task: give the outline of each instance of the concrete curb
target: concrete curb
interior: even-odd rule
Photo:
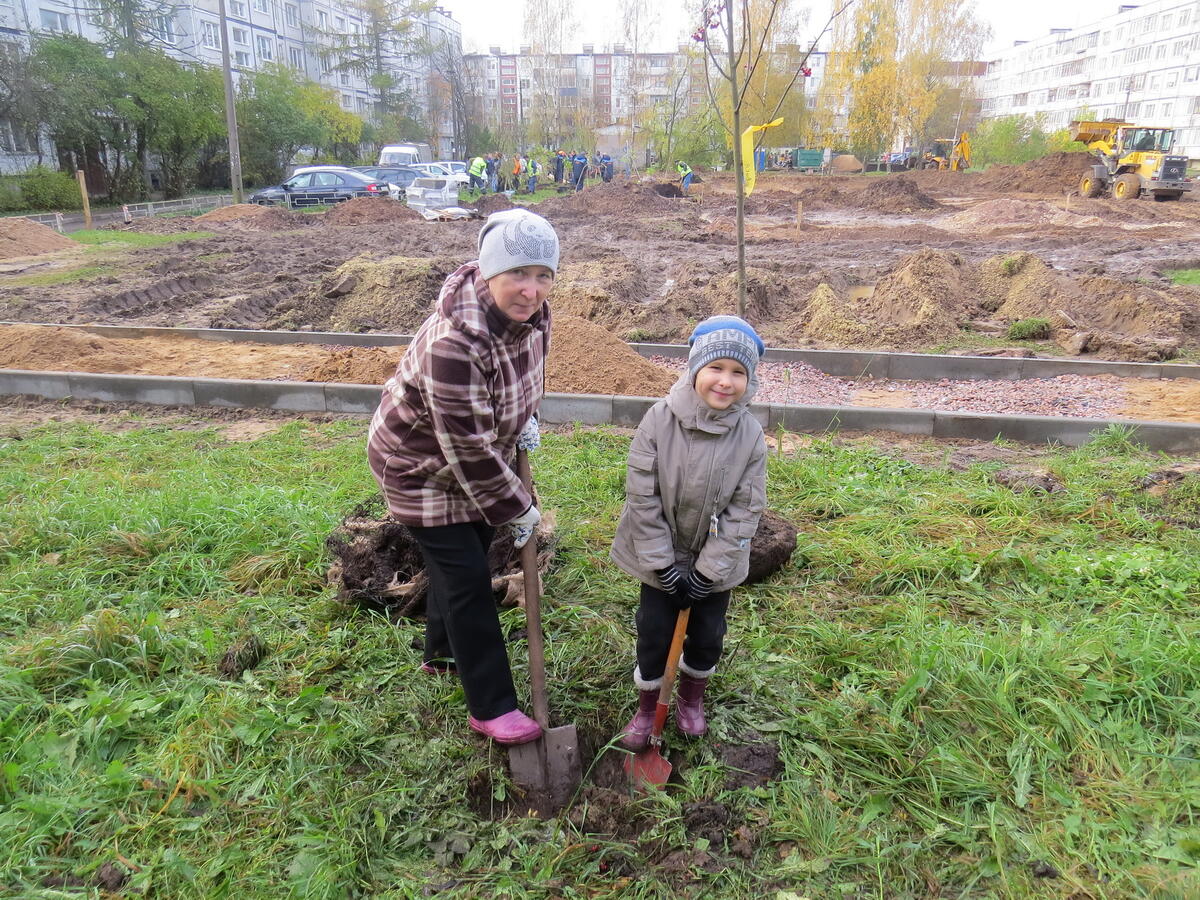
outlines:
[[[825,374],[840,377],[865,377],[900,380],[1013,380],[1054,377],[1067,374],[1149,378],[1200,378],[1200,365],[1098,361],[1073,359],[987,357],[856,351],[768,348],[764,358],[769,361],[810,364]],[[113,338],[134,338],[150,336],[191,338],[200,340],[278,344],[305,343],[371,347],[408,345],[413,335],[374,333],[301,332],[239,329],[215,329],[31,323],[0,321],[0,325],[25,325],[66,328]],[[627,344],[642,356],[687,357],[687,345],[639,343]]]
[[[1166,422],[944,412],[931,410],[755,404],[752,410],[768,432],[781,428],[796,432],[887,431],[936,438],[967,438],[986,442],[998,438],[1034,444],[1052,443],[1078,447],[1114,423],[1133,429],[1133,440],[1152,450],[1177,453],[1200,453],[1200,424]],[[79,399],[113,403],[138,403],[175,406],[207,406],[373,415],[382,389],[374,385],[118,375],[0,369],[0,395],[54,400]],[[657,398],[550,393],[542,400],[541,419],[546,424],[616,425],[634,428]]]

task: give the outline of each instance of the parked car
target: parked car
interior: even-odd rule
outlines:
[[[386,182],[389,186],[389,192],[395,191],[393,199],[404,199],[406,190],[416,178],[422,177],[424,173],[412,167],[402,166],[366,166],[362,167],[355,167],[356,171],[380,182]]]
[[[415,163],[410,167],[420,170],[428,177],[443,178],[449,178],[457,184],[465,186],[469,183],[469,177],[464,170],[461,174],[455,172],[445,163]]]
[[[249,202],[264,205],[282,205],[297,207],[334,203],[360,196],[387,196],[390,191],[386,182],[381,183],[361,173],[343,167],[323,166],[319,167],[305,167],[311,170],[294,175],[280,185],[261,189],[249,197]]]
[[[446,168],[458,180],[460,184],[465,185],[469,184],[468,166],[466,162],[460,161],[436,161],[436,165]]]

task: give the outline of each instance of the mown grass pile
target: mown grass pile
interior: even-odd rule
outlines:
[[[1016,493],[989,478],[997,462],[951,469],[927,446],[919,464],[867,442],[818,440],[771,462],[771,505],[803,527],[794,563],[770,582],[737,594],[726,658],[712,686],[712,737],[681,749],[678,786],[635,803],[637,833],[582,835],[568,817],[548,822],[504,813],[512,797],[502,754],[468,733],[460,691],[454,683],[416,674],[420,627],[338,607],[324,581],[323,540],[344,513],[374,490],[363,460],[363,425],[293,423],[251,442],[229,442],[219,432],[153,424],[117,430],[58,424],[0,436],[0,891],[21,897],[61,896],[63,886],[101,884],[160,897],[392,896],[652,897],[1199,896],[1200,826],[1200,537],[1180,522],[1200,510],[1195,473],[1148,492],[1146,475],[1167,465],[1112,432],[1087,448],[1039,459],[1066,487],[1056,494]],[[548,435],[533,465],[548,505],[557,509],[561,552],[547,583],[548,660],[554,717],[604,741],[631,713],[633,587],[605,558],[620,506],[628,438],[605,430]],[[767,785],[733,788],[718,745],[743,744],[750,731],[777,743],[783,772]],[[694,830],[696,803],[719,804],[729,816],[722,830]],[[255,645],[244,671],[221,674],[227,649]],[[524,684],[523,644],[512,645],[516,676]],[[521,613],[506,610],[505,627],[519,630]]]

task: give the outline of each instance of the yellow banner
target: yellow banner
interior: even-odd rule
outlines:
[[[784,120],[782,117],[766,124],[750,126],[744,130],[741,136],[741,152],[745,189],[744,194],[749,197],[755,187],[757,168],[754,156],[754,137],[757,133],[782,124]]]

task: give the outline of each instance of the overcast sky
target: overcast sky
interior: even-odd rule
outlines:
[[[1045,34],[1052,27],[1074,27],[1116,13],[1118,1],[1099,3],[1074,0],[974,0],[979,16],[992,27],[993,36],[988,52],[1010,45],[1013,40],[1033,38]],[[521,42],[523,4],[500,3],[495,0],[440,0],[440,4],[451,12],[462,25],[465,50],[486,52],[489,46],[500,45],[505,52],[515,52]],[[574,50],[584,43],[599,45],[622,42],[618,0],[575,4],[579,24]],[[692,29],[691,16],[686,10],[698,4],[684,0],[649,0],[647,7],[658,10],[660,19],[658,37],[648,49],[674,49]],[[823,3],[813,4],[812,21],[824,20]],[[792,5],[803,6],[802,0]],[[1047,9],[1054,12],[1047,18]]]

